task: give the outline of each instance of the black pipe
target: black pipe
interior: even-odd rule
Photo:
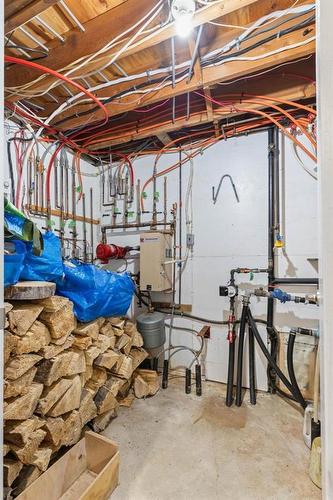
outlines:
[[[163,370],[162,381],[162,388],[165,389],[168,387],[168,378],[169,366],[169,362],[168,360],[164,360]]]
[[[304,410],[306,407],[306,403],[304,407],[304,400],[300,400],[297,391],[293,385],[292,385],[284,374],[278,366],[274,359],[269,352],[266,347],[261,337],[251,313],[250,309],[248,307],[247,315],[247,319],[255,337],[256,341],[258,342],[259,346],[266,358],[271,367],[273,368],[276,374],[291,393],[293,397],[297,400]]]
[[[276,201],[276,197],[279,187],[276,182],[277,172],[279,168],[279,150],[279,133],[277,128],[271,127],[268,131],[268,291],[272,290],[275,277],[274,246],[275,242]],[[277,333],[274,327],[274,302],[272,298],[268,298],[267,311],[267,332],[271,348],[271,354],[274,358],[277,351]],[[267,369],[268,384],[268,388],[271,393],[275,393],[276,375],[269,365]]]
[[[234,371],[235,349],[235,340],[232,342],[229,341],[229,348],[228,369],[227,389],[226,398],[226,406],[230,407],[232,405],[233,401],[233,387]]]
[[[188,368],[186,368],[185,375],[185,390],[186,394],[190,394],[191,392],[191,370]]]
[[[275,278],[272,283],[272,284],[277,285],[277,284],[282,285],[319,285],[319,279],[317,278]]]
[[[257,404],[256,403],[256,391],[255,368],[255,350],[254,335],[251,327],[249,326],[248,332],[249,346],[249,376],[250,398],[250,403],[253,405]]]
[[[302,403],[302,405],[304,409],[307,405],[307,404],[301,392],[298,384],[297,381],[294,369],[293,356],[296,336],[294,333],[290,333],[289,336],[288,340],[287,355],[287,362],[288,372],[291,383],[294,387],[298,395],[298,400],[303,402]]]
[[[236,393],[236,405],[241,407],[242,401],[242,384],[243,362],[243,356],[245,333],[246,321],[248,309],[248,305],[244,303],[242,311],[238,340],[238,349],[237,370]]]
[[[196,364],[195,368],[196,386],[196,394],[197,396],[201,396],[202,394],[202,387],[201,370],[201,366],[200,364]]]

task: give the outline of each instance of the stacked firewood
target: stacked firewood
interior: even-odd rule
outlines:
[[[134,324],[126,318],[100,318],[89,323],[78,323],[73,313],[73,304],[64,297],[56,296],[34,302],[6,304],[6,326],[4,342],[5,369],[4,396],[4,485],[13,490],[14,496],[22,491],[46,469],[62,447],[71,446],[80,439],[83,428],[88,424],[97,432],[102,431],[116,414],[117,407],[125,401],[135,380],[136,390],[138,397],[151,395],[158,390],[158,381],[146,383],[147,374],[134,373],[147,354],[142,347],[143,341]]]

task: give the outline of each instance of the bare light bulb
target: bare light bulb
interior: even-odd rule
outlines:
[[[192,30],[193,26],[193,17],[195,10],[195,4],[194,0],[173,0],[171,7],[171,12],[173,17],[175,21],[176,30],[178,35],[182,37],[188,37]]]

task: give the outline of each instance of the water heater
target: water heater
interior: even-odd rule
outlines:
[[[143,291],[149,291],[160,292],[172,290],[172,257],[173,253],[172,242],[172,236],[171,232],[165,231],[153,231],[144,233],[140,237],[140,289]]]

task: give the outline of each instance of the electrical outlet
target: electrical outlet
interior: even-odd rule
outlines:
[[[194,245],[194,234],[188,233],[187,236],[187,248],[192,249],[193,249]]]

